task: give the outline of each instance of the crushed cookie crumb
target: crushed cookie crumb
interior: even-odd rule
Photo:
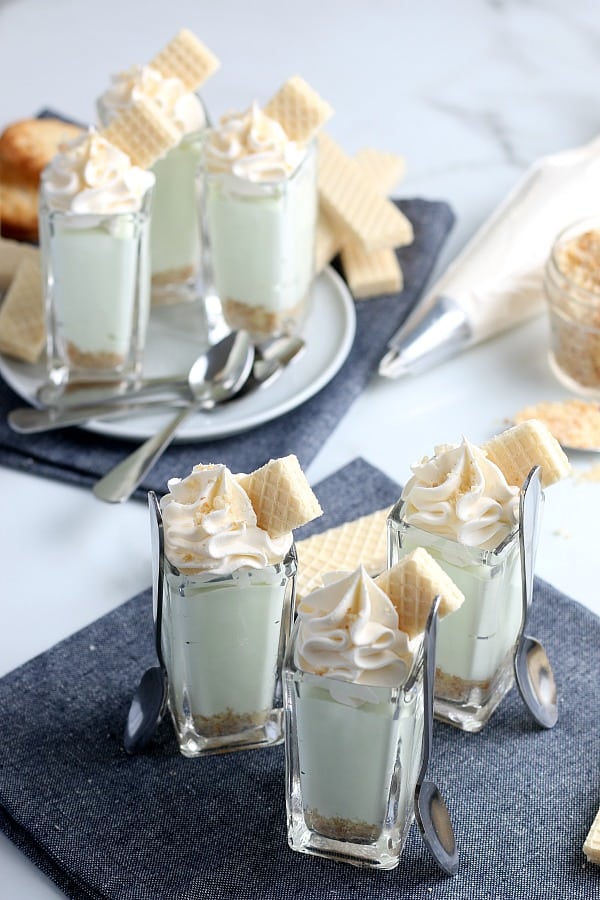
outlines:
[[[518,424],[528,419],[534,418],[543,422],[562,445],[570,448],[583,450],[600,448],[600,407],[597,403],[575,399],[571,399],[563,401],[544,402],[522,409],[514,416],[514,422]]]

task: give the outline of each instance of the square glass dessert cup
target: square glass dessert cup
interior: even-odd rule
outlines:
[[[437,633],[434,711],[435,717],[468,732],[480,732],[514,682],[513,660],[515,645],[522,624],[522,579],[518,527],[495,548],[486,550],[468,546],[409,524],[403,519],[404,501],[399,501],[388,516],[388,566],[393,565],[417,547],[424,547],[447,573],[464,595],[465,600],[459,609],[439,621]]]
[[[291,627],[297,564],[293,545],[283,562],[260,569],[241,568],[226,576],[212,576],[206,573],[183,574],[164,559],[164,599],[162,629],[162,645],[168,677],[168,703],[181,753],[189,757],[277,744],[283,741],[283,723],[281,669]]]
[[[63,384],[71,379],[134,381],[141,372],[150,306],[149,231],[152,188],[146,191],[139,211],[89,214],[49,209],[42,187],[40,205],[40,236],[47,335],[47,364],[49,379],[56,384]]]
[[[317,214],[317,145],[313,141],[307,148],[303,160],[289,177],[271,181],[251,181],[228,172],[212,172],[204,161],[203,212],[203,228],[206,251],[205,281],[220,299],[225,318],[231,329],[246,329],[256,342],[275,336],[300,333],[307,314],[314,271],[314,257]]]
[[[397,866],[414,814],[414,793],[422,755],[423,723],[423,653],[419,651],[404,684],[393,687],[358,685],[302,671],[294,663],[295,631],[288,649],[284,668],[287,832],[289,846],[294,850],[366,867],[389,869]]]

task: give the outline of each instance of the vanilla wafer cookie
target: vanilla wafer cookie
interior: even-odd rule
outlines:
[[[0,351],[25,362],[32,363],[37,361],[44,346],[46,338],[40,262],[39,255],[26,255],[21,261],[0,309]]]
[[[182,134],[155,102],[144,97],[140,97],[129,107],[123,109],[100,134],[111,143],[127,154],[133,164],[145,169],[149,168],[170,149],[179,143]]]
[[[364,175],[370,179],[378,191],[386,196],[404,176],[406,169],[406,163],[404,157],[390,152],[378,150],[374,148],[364,148],[354,155],[354,159],[359,165]]]
[[[248,495],[257,517],[258,526],[269,533],[271,537],[281,536],[322,515],[321,507],[306,478],[295,455],[270,461],[262,467],[251,474],[237,476],[239,482]]]
[[[349,236],[360,242],[365,250],[387,249],[408,244],[413,240],[413,229],[409,221],[394,204],[382,197],[368,176],[364,175],[359,164],[346,155],[329,135],[322,133],[319,137],[319,169],[318,180],[320,200],[324,208],[340,225]]]
[[[39,258],[39,252],[38,248],[18,241],[0,238],[0,292],[8,289],[15,275],[19,265],[24,258],[28,257]]]
[[[220,63],[217,57],[188,29],[183,29],[150,61],[150,66],[159,71],[164,78],[177,78],[181,80],[188,91],[195,91],[219,68]]]
[[[533,467],[537,465],[541,467],[541,480],[544,488],[570,475],[571,468],[567,457],[556,439],[545,424],[535,419],[531,419],[512,427],[481,446],[489,459],[499,467],[510,485],[521,487]]]
[[[354,571],[361,563],[370,575],[375,576],[385,568],[387,557],[386,534],[386,521],[390,510],[386,508],[297,542],[296,546],[298,559],[297,593],[300,598],[322,586],[322,578],[326,573],[334,571]]]
[[[355,299],[364,299],[375,296],[400,292],[403,285],[403,277],[399,261],[394,249],[385,249],[373,251],[365,251],[361,245],[353,241],[342,247],[341,252],[341,260],[345,278]]]
[[[328,265],[341,249],[343,241],[343,233],[341,229],[337,228],[329,215],[322,209],[320,209],[317,220],[315,238],[315,272],[319,273]]]
[[[600,865],[600,809],[599,809],[585,840],[583,847],[583,851],[589,861]]]
[[[294,76],[287,81],[271,99],[264,108],[265,114],[279,123],[289,139],[304,144],[311,140],[333,113],[331,106],[324,100],[299,76]]]
[[[442,618],[458,609],[464,601],[464,596],[448,575],[424,548],[419,547],[403,558],[391,568],[380,574],[375,580],[378,586],[389,596],[397,611],[399,619],[399,626],[411,639],[424,631],[428,615],[434,598],[440,594],[439,618]]]

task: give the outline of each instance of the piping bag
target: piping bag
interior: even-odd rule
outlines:
[[[526,173],[414,309],[389,342],[387,351],[379,364],[379,373],[385,377],[396,378],[406,374],[416,374],[502,331],[520,324],[541,312],[544,307],[543,274],[545,264],[557,235],[576,220],[598,214],[600,206],[600,136],[586,145],[541,158]]]

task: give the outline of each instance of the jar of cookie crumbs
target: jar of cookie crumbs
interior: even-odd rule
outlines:
[[[559,234],[554,244],[545,269],[545,289],[548,303],[551,334],[549,359],[552,370],[558,379],[573,392],[595,398],[600,397],[600,217],[577,221]]]

